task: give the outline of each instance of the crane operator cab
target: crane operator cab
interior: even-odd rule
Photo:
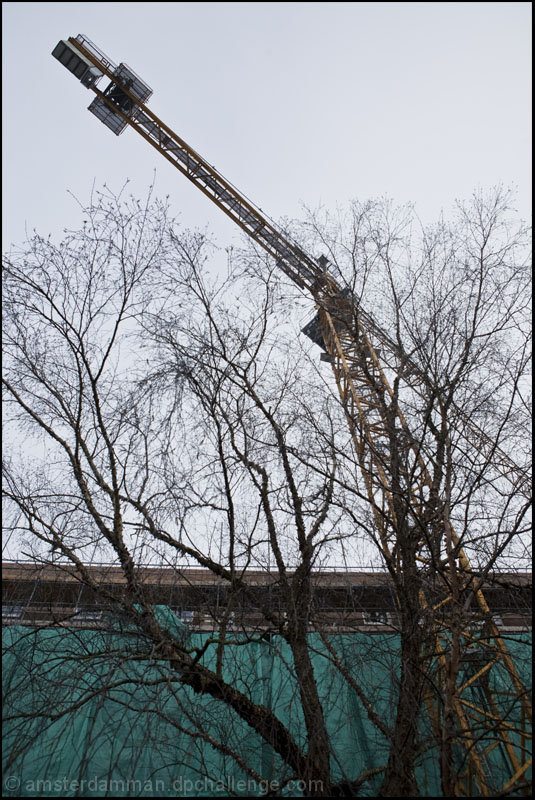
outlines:
[[[140,109],[131,95],[142,103],[150,97],[152,91],[126,64],[122,63],[114,70],[114,79],[105,90],[103,94],[118,110],[133,120],[138,116]],[[97,117],[118,136],[127,125],[127,121],[104,100],[97,95],[87,109]]]
[[[135,120],[142,110],[136,102],[145,103],[152,94],[152,89],[129,67],[124,62],[117,66],[92,42],[83,34],[79,34],[75,39],[61,40],[52,51],[52,55],[79,79],[83,85],[94,90],[97,94],[87,109],[93,114],[118,136],[128,124],[123,115]],[[97,84],[105,74],[112,80],[105,91],[101,92],[96,89]]]
[[[134,101],[125,93],[119,85],[112,83],[109,88],[108,98],[122,111],[127,114],[131,111],[134,105]],[[133,79],[128,79],[122,85],[128,90],[133,86]]]

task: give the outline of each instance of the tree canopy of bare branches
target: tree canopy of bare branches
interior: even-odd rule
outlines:
[[[422,229],[411,209],[396,209],[386,202],[354,203],[344,216],[313,214],[293,232],[310,252],[326,254],[337,280],[345,286],[383,364],[384,386],[368,382],[388,435],[380,444],[360,425],[360,436],[372,457],[359,453],[328,365],[318,359],[318,348],[298,332],[313,304],[250,245],[238,253],[216,251],[204,233],[181,230],[165,204],[149,196],[145,204],[104,190],[85,208],[83,229],[67,232],[59,245],[38,235],[4,258],[4,393],[7,442],[3,481],[10,555],[56,566],[90,589],[109,612],[109,628],[64,657],[79,687],[39,677],[34,696],[42,699],[56,684],[56,712],[31,712],[57,723],[96,703],[99,682],[117,701],[126,683],[143,685],[143,694],[122,700],[135,713],[152,714],[261,781],[264,767],[240,738],[246,729],[276,759],[280,793],[291,780],[300,780],[309,796],[425,795],[421,777],[424,761],[436,763],[444,796],[466,792],[465,765],[469,763],[481,794],[504,787],[516,770],[507,762],[503,779],[485,774],[483,749],[493,735],[497,753],[512,747],[508,731],[518,725],[527,700],[518,674],[488,720],[461,710],[467,650],[492,650],[496,668],[482,671],[509,674],[508,651],[480,591],[500,573],[529,567],[529,265],[526,254],[527,230],[513,220],[508,194],[501,189],[458,206],[454,220]],[[384,568],[390,578],[396,609],[378,655],[369,639],[356,633],[349,658],[347,637],[332,635],[317,603],[313,577],[324,569],[361,564]],[[154,603],[142,566],[201,567],[226,589],[210,635],[187,635]],[[373,733],[382,764],[351,756],[352,742],[332,727],[330,684],[342,687]],[[254,643],[258,660],[269,654],[272,672],[286,671],[290,713],[258,691],[258,674],[243,655]],[[89,566],[106,561],[119,567],[125,588],[119,597]],[[275,576],[277,605],[252,590],[251,573]],[[374,658],[382,661],[383,697],[365,671]],[[255,610],[255,621],[237,630],[235,615],[244,604]],[[28,705],[13,702],[11,719],[27,725]],[[89,662],[98,664],[99,681],[79,684]],[[211,775],[204,750],[196,770]],[[490,682],[480,704],[496,701]],[[227,728],[223,708],[243,728]],[[118,668],[104,679],[105,664],[114,662]],[[528,777],[524,769],[513,782],[513,789]]]

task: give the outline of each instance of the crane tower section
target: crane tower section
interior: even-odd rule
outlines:
[[[276,260],[277,265],[299,288],[313,296],[318,314],[303,330],[323,350],[322,359],[331,364],[376,525],[377,539],[387,565],[403,569],[403,557],[396,534],[401,527],[418,541],[419,557],[424,569],[436,570],[444,555],[429,538],[427,514],[432,483],[422,443],[416,440],[386,376],[390,367],[415,391],[425,393],[426,375],[356,301],[354,297],[328,273],[328,259],[311,257],[260,210],[150,110],[145,103],[152,93],[150,87],[125,64],[116,65],[83,34],[59,42],[52,54],[96,95],[88,109],[118,136],[130,125]],[[471,796],[469,788],[473,776],[482,795],[493,793],[488,777],[488,758],[492,748],[484,749],[474,740],[471,731],[487,724],[499,731],[511,777],[501,789],[505,793],[526,774],[531,762],[522,743],[526,739],[498,717],[496,699],[487,680],[485,691],[474,694],[475,676],[458,686],[454,705],[466,753],[467,777],[460,776],[457,794]],[[521,703],[523,720],[531,719],[531,709],[512,660],[495,624],[489,621],[489,638],[482,648],[489,656],[476,674],[478,678],[492,669],[507,672],[511,689],[510,700]],[[461,416],[460,424],[467,441],[481,452],[491,454],[500,475],[527,492],[526,472],[499,450],[483,431]],[[427,617],[435,615],[437,670],[447,673],[448,624],[443,612],[453,597],[447,596],[434,608],[422,592],[421,605]],[[450,530],[456,570],[467,586],[481,586],[454,531]],[[490,611],[481,588],[473,591],[482,616],[490,620]],[[429,697],[429,707],[440,739],[440,708],[435,697]],[[467,647],[481,647],[469,630],[462,633]],[[104,91],[97,87],[104,75],[111,81]]]

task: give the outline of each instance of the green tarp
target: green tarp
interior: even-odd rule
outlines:
[[[283,785],[282,795],[301,796],[300,785],[288,781],[291,773],[277,754],[226,705],[193,692],[179,683],[177,675],[134,630],[117,624],[114,630],[42,629],[9,626],[3,630],[4,734],[4,793],[8,796],[144,796],[148,797],[262,795],[276,784]],[[330,659],[319,634],[309,634],[314,670],[332,746],[331,762],[334,778],[351,780],[385,765],[389,753],[385,739],[370,720],[359,698]],[[305,744],[304,726],[290,649],[280,638],[249,640],[237,634],[224,649],[223,677],[259,705],[269,706],[290,730],[298,744]],[[395,712],[398,639],[394,634],[333,634],[328,638],[340,661],[354,674],[372,702],[376,714],[391,723]],[[417,774],[422,796],[441,794],[437,754],[434,750],[429,723],[422,714],[422,748]],[[191,648],[204,645],[210,634],[190,634],[168,609],[158,608],[161,623]],[[526,637],[517,637],[509,646],[523,671],[530,645]],[[375,796],[382,777],[379,771],[361,786],[361,796]],[[504,762],[498,746],[493,763],[497,781],[503,783]],[[216,644],[209,644],[202,659],[206,666],[216,668]]]

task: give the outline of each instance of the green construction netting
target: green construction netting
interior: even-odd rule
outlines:
[[[301,796],[300,785],[290,782],[290,771],[275,751],[226,705],[182,687],[167,662],[160,661],[148,642],[127,624],[115,623],[113,630],[54,628],[37,630],[13,625],[3,630],[4,738],[4,793],[8,796],[144,796],[148,797],[262,795],[276,784],[283,785],[282,795]],[[310,634],[314,670],[331,742],[333,777],[354,780],[366,770],[380,770],[361,785],[361,796],[376,796],[388,754],[387,743],[364,709],[360,699],[333,663],[319,634]],[[289,647],[278,637],[253,641],[237,634],[223,650],[223,677],[258,704],[270,707],[291,731],[297,743],[304,744],[304,725]],[[357,677],[379,717],[391,722],[395,713],[396,677],[399,671],[397,635],[354,633],[329,635],[329,644],[344,667]],[[422,796],[440,795],[440,776],[429,721],[422,715],[420,755],[417,776]],[[190,633],[166,607],[158,607],[159,619],[172,633],[193,648],[205,644],[211,635]],[[507,644],[524,679],[528,673],[530,638],[520,635]],[[499,746],[492,751],[490,763],[496,785],[503,786],[506,766]],[[202,663],[215,669],[218,648],[214,642],[206,648]],[[511,703],[507,674],[492,679],[502,681],[504,704]],[[506,709],[509,721],[514,722],[518,704]],[[466,755],[460,751],[457,755],[460,762]]]

